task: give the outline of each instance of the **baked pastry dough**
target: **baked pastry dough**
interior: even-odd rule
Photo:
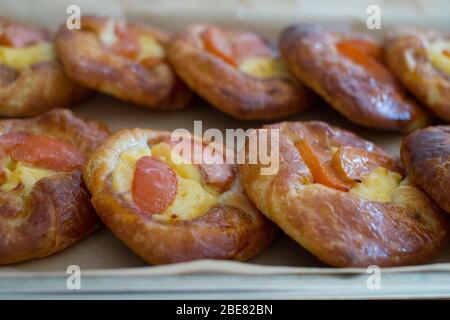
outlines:
[[[277,50],[266,40],[254,33],[225,30],[214,26],[200,25],[195,25],[187,28],[175,36],[169,44],[168,53],[169,59],[179,76],[198,94],[218,109],[238,119],[249,120],[274,119],[297,113],[309,107],[313,101],[312,93],[291,77],[287,72],[283,63],[278,56]]]
[[[66,77],[60,64],[56,59],[52,41],[52,34],[47,30],[27,25],[0,17],[0,116],[15,117],[34,116],[58,107],[66,107],[83,99],[88,93],[87,89],[81,88]]]
[[[214,156],[206,156],[210,153],[196,151],[195,146],[210,148],[215,145],[196,139],[173,140],[170,133],[145,129],[121,130],[109,138],[106,143],[91,156],[84,169],[84,179],[93,196],[92,202],[102,220],[114,234],[145,260],[153,264],[163,264],[204,258],[246,260],[257,254],[267,247],[274,238],[275,228],[250,202],[241,187],[239,176],[232,164],[212,164],[214,159],[221,159],[225,153],[218,149]]]
[[[108,135],[108,129],[94,122],[82,120],[67,110],[55,109],[38,117],[25,120],[0,120],[0,265],[18,262],[53,254],[82,239],[97,228],[98,222],[83,183],[81,169],[85,159]]]
[[[405,167],[409,174],[411,180],[427,192],[440,207],[450,213],[450,199],[447,193],[450,188],[450,126],[435,126],[413,132],[403,140],[401,150],[401,157]]]
[[[283,31],[280,41],[280,50],[287,63],[289,68],[295,76],[321,96],[334,108],[352,122],[371,128],[408,132],[426,125],[429,119],[427,115],[397,82],[392,74],[383,63],[383,51],[381,46],[372,39],[358,35],[347,33],[329,32],[315,26],[301,25],[287,28]]]
[[[106,18],[90,16],[82,16],[81,21],[81,30],[68,30],[65,25],[61,26],[56,39],[56,47],[67,75],[77,83],[95,90],[150,108],[156,108],[166,110],[183,108],[188,104],[192,96],[191,92],[176,76],[166,61],[165,47],[168,40],[168,35],[161,31],[147,25]]]
[[[263,213],[278,225],[281,229],[323,262],[336,267],[396,266],[423,262],[434,255],[449,233],[447,217],[427,195],[404,178],[395,159],[373,144],[349,132],[321,122],[292,122],[265,126],[271,135],[279,129],[279,169],[275,175],[261,175],[261,160],[252,165],[248,156],[258,154],[248,143],[246,147],[246,163],[239,166],[243,185],[249,197]]]
[[[409,28],[407,29],[399,29],[389,34],[385,44],[386,52],[386,59],[389,66],[396,76],[410,91],[414,95],[425,105],[429,107],[439,118],[450,123],[450,34],[431,30],[422,30]]]

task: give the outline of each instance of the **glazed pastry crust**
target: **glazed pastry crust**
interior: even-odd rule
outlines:
[[[56,60],[39,62],[21,70],[16,70],[6,65],[0,63],[0,115],[6,117],[25,117],[38,115],[55,108],[67,107],[83,100],[88,94],[88,90],[77,85],[68,78],[64,73],[60,62]],[[51,33],[46,30],[24,25],[18,22],[12,21],[5,18],[0,18],[0,26],[4,27],[12,24],[20,26],[41,35],[41,41],[51,41],[52,38]]]
[[[249,76],[238,70],[204,48],[200,35],[208,26],[202,25],[192,25],[173,37],[169,44],[168,55],[170,61],[178,74],[189,86],[193,90],[219,110],[241,120],[270,120],[295,114],[311,106],[314,100],[313,94],[302,85],[289,76],[274,78],[261,79]]]
[[[80,169],[65,173],[60,173],[38,180],[31,191],[30,198],[26,200],[10,192],[0,191],[0,265],[14,263],[40,257],[51,255],[84,238],[98,227],[98,220],[89,200],[90,196],[84,186]],[[0,130],[2,135],[11,132],[24,132],[32,134],[46,135],[72,143],[86,158],[109,135],[109,129],[95,122],[86,121],[76,117],[69,110],[57,109],[38,117],[25,120],[0,120]]]
[[[125,200],[122,196],[113,191],[111,180],[112,171],[116,168],[118,154],[135,144],[142,142],[150,146],[170,137],[170,133],[145,129],[132,129],[120,131],[109,138],[105,144],[94,153],[85,165],[84,174],[84,179],[93,196],[92,202],[99,216],[115,235],[139,255],[151,264],[162,264],[199,259],[221,259],[246,260],[261,252],[271,243],[275,235],[276,228],[250,203],[241,186],[238,175],[234,179],[231,188],[220,196],[218,204],[212,207],[199,217],[191,220],[182,220],[167,222],[143,216],[133,202]]]
[[[68,30],[63,24],[60,28],[56,38],[56,47],[66,73],[73,81],[90,88],[145,107],[167,110],[185,108],[192,98],[192,93],[177,77],[167,63],[163,62],[150,69],[144,67],[141,63],[114,53],[100,42],[97,34],[106,27],[110,20],[106,18],[91,16],[83,16],[81,20],[82,30]],[[169,36],[163,32],[147,25],[135,23],[126,23],[126,26],[132,29],[139,34],[143,34],[151,36],[165,48]]]
[[[278,172],[273,175],[261,175],[262,164],[244,164],[239,166],[243,185],[248,195],[258,208],[262,212],[274,222],[286,233],[323,262],[329,265],[339,267],[366,267],[370,265],[387,266],[394,266],[421,263],[433,256],[445,239],[449,231],[445,216],[426,194],[409,183],[403,183],[396,190],[393,196],[394,202],[378,202],[366,200],[354,194],[341,191],[313,182],[311,173],[294,144],[299,139],[306,139],[327,148],[339,145],[353,146],[386,156],[386,153],[372,144],[347,131],[334,127],[322,122],[294,122],[269,125],[264,128],[280,129],[280,163]],[[247,158],[249,149],[247,144]]]
[[[312,89],[321,96],[334,108],[349,120],[357,124],[376,129],[409,132],[417,128],[425,126],[429,120],[429,116],[419,107],[415,101],[408,97],[400,86],[376,80],[366,69],[340,54],[336,48],[336,44],[343,40],[362,40],[376,43],[372,39],[349,33],[332,33],[315,26],[300,25],[285,29],[282,33],[280,40],[280,50],[291,72],[306,85]]]
[[[401,157],[406,169],[407,169],[412,181],[422,188],[442,208],[450,214],[450,200],[448,196],[448,191],[450,187],[450,126],[436,126],[416,131],[405,138],[402,143],[401,150]]]
[[[427,54],[427,50],[429,46],[433,41],[441,39],[450,41],[450,35],[436,31],[413,29],[409,28],[407,29],[401,29],[391,32],[388,36],[385,44],[386,60],[390,68],[396,76],[422,103],[430,108],[433,113],[446,122],[450,122],[450,75],[434,67],[430,61]]]

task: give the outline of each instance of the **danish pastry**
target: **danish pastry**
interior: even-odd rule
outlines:
[[[194,137],[177,140],[168,132],[156,131],[145,129],[121,130],[109,138],[106,143],[91,156],[84,168],[84,179],[92,195],[92,202],[99,216],[112,232],[135,252],[151,264],[163,264],[204,258],[246,260],[260,252],[270,244],[277,228],[252,205],[243,191],[234,164],[219,164],[225,153],[211,143],[207,143]],[[208,152],[212,147],[215,153]]]
[[[83,183],[81,170],[86,157],[107,137],[109,131],[97,123],[83,120],[74,116],[69,110],[55,109],[38,117],[25,120],[0,120],[0,265],[18,262],[53,254],[82,239],[97,228],[98,222]]]
[[[48,30],[30,26],[4,18],[0,18],[0,116],[17,117],[34,116],[55,108],[69,106],[74,103],[81,101],[87,95],[88,90],[80,87],[66,77],[60,64],[57,60],[52,42],[52,35]]]
[[[283,31],[280,41],[280,50],[287,63],[289,68],[295,76],[321,96],[334,108],[348,119],[357,124],[372,128],[408,132],[426,125],[429,120],[429,115],[420,108],[414,100],[409,97],[388,69],[383,63],[383,48],[373,40],[359,35],[333,32],[329,32],[314,26],[301,25],[287,28]]]
[[[128,23],[124,21],[92,16],[82,16],[80,30],[69,30],[65,25],[61,26],[56,38],[56,47],[67,75],[76,82],[89,88],[150,108],[156,108],[166,110],[183,108],[188,104],[192,96],[191,92],[176,76],[166,61],[166,52],[165,47],[168,40],[168,35],[152,27],[143,24],[133,23]]]
[[[245,151],[247,161],[239,167],[243,185],[249,197],[263,213],[273,221],[286,233],[323,262],[336,267],[396,266],[423,262],[434,255],[449,233],[447,217],[427,195],[404,178],[396,160],[380,148],[348,131],[334,127],[322,122],[292,122],[265,126],[270,135],[279,132],[279,167],[275,174],[263,175],[261,160],[249,162],[249,155],[259,154],[254,148],[258,144],[247,144]]]
[[[450,34],[446,34],[430,30],[421,30],[409,28],[407,29],[400,29],[393,32],[388,36],[385,47],[387,63],[397,77],[410,91],[415,97],[430,109],[433,113],[446,122],[450,122]]]
[[[419,186],[430,195],[437,204],[450,214],[450,200],[447,193],[450,188],[450,126],[435,126],[413,132],[403,140],[401,150],[401,157],[405,167],[407,170],[412,181]]]
[[[189,27],[175,36],[169,44],[168,55],[169,59],[179,76],[198,94],[218,109],[236,118],[246,120],[258,120],[279,118],[300,112],[312,104],[313,100],[312,93],[291,77],[287,72],[283,63],[278,56],[277,50],[266,40],[254,33],[225,30],[214,26],[200,25],[195,25]]]

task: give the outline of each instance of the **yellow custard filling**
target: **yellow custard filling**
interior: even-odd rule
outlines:
[[[393,194],[396,189],[399,185],[402,179],[401,175],[395,172],[392,172],[383,167],[379,167],[372,171],[369,175],[365,176],[360,183],[356,183],[354,187],[351,188],[349,192],[356,195],[368,200],[372,201],[385,202],[391,202]]]
[[[195,165],[174,160],[178,155],[171,151],[171,147],[166,143],[160,143],[150,148],[145,148],[139,147],[131,148],[119,155],[119,162],[112,174],[112,187],[115,192],[123,194],[128,201],[132,201],[131,193],[131,189],[136,163],[141,157],[151,155],[163,161],[172,169],[177,173],[179,187],[177,194],[172,204],[163,212],[153,216],[157,219],[164,220],[188,220],[196,218],[204,214],[207,210],[218,202],[217,196],[206,189],[202,184],[200,171]]]
[[[152,36],[148,34],[139,34],[137,37],[139,48],[139,52],[136,58],[137,61],[141,61],[147,58],[155,58],[160,59],[165,56],[165,50],[163,46]],[[112,20],[108,20],[105,26],[99,34],[100,41],[107,46],[112,46],[120,41],[120,40],[115,31],[116,27],[119,22]]]
[[[32,167],[22,162],[14,162],[8,158],[2,162],[4,163],[3,170],[5,175],[2,178],[3,182],[0,186],[0,190],[7,192],[13,191],[15,189],[26,197],[30,194],[34,186],[40,179],[52,176],[57,173],[51,170]]]
[[[141,146],[129,148],[126,152],[120,153],[119,160],[115,169],[112,173],[112,186],[114,191],[118,193],[125,193],[126,200],[131,200],[131,191],[132,181],[134,176],[135,166],[136,163],[141,157],[151,155],[150,148]]]
[[[40,43],[30,46],[22,48],[15,48],[4,46],[0,46],[0,63],[8,66],[17,70],[21,70],[28,67],[38,63],[55,59],[56,55],[52,44],[48,42],[40,42]]]
[[[439,40],[432,43],[428,49],[427,54],[428,52],[428,57],[431,62],[433,66],[450,75],[450,41]]]
[[[151,36],[147,35],[142,35],[138,38],[140,49],[139,54],[137,59],[139,61],[143,60],[147,58],[158,58],[160,59],[164,58],[165,54],[165,50],[164,49],[159,43],[156,39]]]
[[[239,70],[244,73],[251,76],[264,79],[269,78],[279,77],[287,74],[286,68],[282,60],[274,58],[266,57],[261,57],[259,58],[253,58],[245,60],[239,65]]]

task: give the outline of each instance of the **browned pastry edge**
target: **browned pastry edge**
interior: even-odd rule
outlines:
[[[17,71],[7,65],[0,64],[0,115],[8,117],[25,117],[38,115],[55,108],[67,107],[83,100],[88,94],[88,90],[77,85],[66,77],[59,61],[53,60],[38,63],[19,71]],[[0,17],[0,24],[19,24],[25,28],[29,28],[31,32],[38,32],[40,28],[28,26],[21,23]],[[51,34],[48,30],[42,29],[43,39],[47,41],[51,41]]]
[[[356,195],[330,188],[320,184],[312,184],[312,175],[294,144],[295,140],[305,138],[331,146],[341,144],[377,151],[374,145],[345,130],[330,126],[322,122],[295,122],[270,125],[263,128],[280,129],[280,164],[278,173],[273,175],[261,175],[262,164],[244,164],[239,166],[243,186],[253,203],[286,233],[323,262],[332,266],[340,267],[395,266],[422,263],[434,256],[449,234],[449,224],[446,216],[432,201],[427,195],[406,180],[396,190],[393,196],[394,202],[378,202],[366,200]],[[252,153],[247,144],[246,154]]]
[[[282,33],[280,39],[280,50],[291,72],[305,84],[321,96],[334,108],[348,119],[353,122],[370,128],[408,132],[420,127],[424,127],[429,121],[429,116],[419,107],[415,101],[406,95],[404,90],[398,85],[393,85],[378,81],[366,70],[349,59],[340,55],[335,46],[338,41],[360,39],[374,41],[369,38],[360,35],[348,33],[335,33],[326,31],[316,26],[302,25],[286,28]]]
[[[84,238],[98,227],[98,220],[90,203],[90,197],[85,188],[80,170],[71,172],[56,174],[50,177],[40,179],[34,186],[28,200],[10,192],[0,191],[0,265],[14,263],[40,257],[51,255]],[[0,120],[0,131],[2,135],[11,132],[25,132],[33,134],[48,135],[72,143],[87,157],[109,135],[109,130],[104,126],[92,121],[85,121],[75,116],[68,110],[56,109],[38,117],[25,120]]]
[[[82,16],[82,30],[69,30],[63,24],[60,28],[55,41],[58,54],[62,62],[65,71],[72,80],[82,85],[98,91],[112,95],[120,99],[138,104],[145,107],[165,110],[180,109],[186,107],[192,98],[192,93],[177,77],[167,63],[162,63],[149,70],[138,62],[113,53],[101,43],[96,34],[107,24],[108,18],[89,16]],[[165,47],[168,40],[168,35],[150,26],[134,23],[125,23],[138,32],[149,34]]]
[[[422,188],[426,192],[427,192],[440,207],[450,213],[450,199],[448,195],[450,188],[450,126],[435,126],[413,132],[402,141],[401,150],[401,157],[412,181]]]
[[[84,179],[93,196],[92,202],[102,220],[111,230],[114,234],[135,252],[151,264],[163,264],[207,258],[216,259],[223,259],[246,260],[259,253],[271,243],[275,235],[276,228],[251,204],[241,187],[239,177],[236,177],[230,190],[223,194],[223,202],[211,208],[200,217],[192,220],[181,220],[173,222],[163,222],[150,217],[143,216],[133,202],[127,201],[120,195],[112,191],[111,182],[111,173],[114,168],[114,160],[121,150],[125,150],[129,142],[143,141],[148,144],[155,143],[168,136],[168,132],[156,131],[145,129],[122,130],[110,137],[104,145],[96,151],[85,165],[84,174]]]
[[[246,75],[213,54],[205,50],[198,34],[208,26],[200,25],[194,25],[175,35],[170,42],[168,48],[168,56],[170,61],[177,73],[189,86],[194,91],[218,109],[238,119],[245,120],[269,120],[283,117],[297,113],[311,106],[314,100],[314,95],[302,85],[289,76],[280,78],[266,79],[260,79]]]
[[[422,30],[411,28],[403,28],[389,33],[385,43],[386,60],[390,68],[396,76],[410,91],[414,95],[425,105],[429,107],[433,113],[446,122],[450,122],[450,76],[444,72],[434,67],[428,58],[427,49],[431,42],[440,39],[446,39],[450,42],[450,35],[429,30]]]

